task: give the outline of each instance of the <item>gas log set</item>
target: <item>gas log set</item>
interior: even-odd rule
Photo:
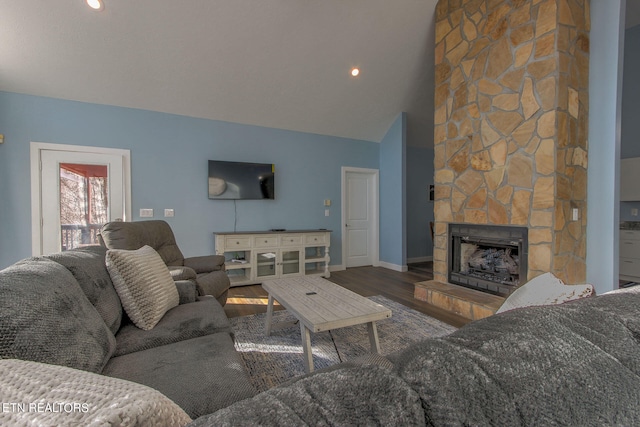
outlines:
[[[457,284],[490,293],[507,296],[520,285],[527,281],[528,230],[524,227],[477,225],[469,224],[449,224],[449,283]]]

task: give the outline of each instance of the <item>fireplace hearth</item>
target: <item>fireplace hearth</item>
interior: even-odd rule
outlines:
[[[528,238],[528,229],[523,227],[465,224],[449,224],[448,229],[449,246],[448,279],[449,283],[463,286],[502,296],[507,296],[527,280]]]

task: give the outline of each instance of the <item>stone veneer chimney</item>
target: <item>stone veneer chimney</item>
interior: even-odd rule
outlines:
[[[584,282],[586,274],[586,231],[589,31],[590,27],[589,0],[440,0],[436,8],[435,167],[435,205],[434,280],[446,283],[448,254],[447,225],[452,222],[461,223],[527,226],[529,231],[528,280],[544,272],[552,272],[569,284]],[[579,220],[572,221],[572,209],[577,209]]]

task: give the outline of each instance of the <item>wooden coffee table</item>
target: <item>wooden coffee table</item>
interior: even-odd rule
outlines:
[[[299,320],[301,332],[305,367],[307,372],[312,372],[314,368],[311,347],[310,332],[320,332],[360,324],[367,323],[370,342],[372,352],[379,353],[380,349],[376,326],[376,321],[392,317],[392,312],[385,307],[340,286],[320,277],[295,277],[268,281],[261,284],[268,293],[268,304],[265,330],[266,334],[270,335],[272,328],[273,303],[275,299]]]

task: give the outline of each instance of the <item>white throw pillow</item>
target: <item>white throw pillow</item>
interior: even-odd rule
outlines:
[[[174,402],[158,391],[146,386],[128,381],[61,366],[14,359],[0,360],[0,392],[2,408],[0,412],[0,425],[41,426],[106,426],[149,425],[184,426],[191,421],[190,417]]]
[[[136,326],[144,330],[150,330],[155,326],[168,310],[179,304],[179,297],[177,289],[168,268],[157,252],[149,246],[145,246],[137,250],[125,250],[113,249],[106,252],[106,265],[117,293],[127,314]]]
[[[594,295],[594,288],[591,284],[573,285],[567,285],[560,279],[551,273],[545,273],[538,276],[516,289],[504,302],[495,314],[523,307],[560,304],[577,299],[587,297]]]

